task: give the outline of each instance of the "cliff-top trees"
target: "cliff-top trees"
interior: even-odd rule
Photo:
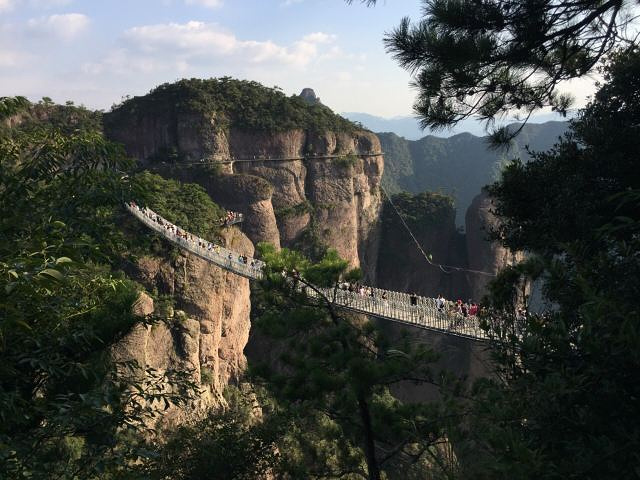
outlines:
[[[334,113],[322,103],[310,104],[298,95],[287,96],[278,87],[270,88],[254,81],[240,80],[229,77],[205,79],[183,79],[173,83],[162,84],[144,96],[127,99],[121,105],[116,105],[104,117],[106,131],[118,129],[119,120],[122,116],[153,115],[159,116],[178,113],[197,114],[214,119],[214,128],[223,129],[233,128],[274,132],[300,128],[320,132],[327,130],[352,131],[358,128],[355,124]]]
[[[534,111],[547,106],[563,114],[571,104],[571,97],[557,93],[560,82],[586,75],[615,45],[632,43],[636,40],[627,40],[627,28],[636,17],[631,8],[638,2],[619,0],[598,1],[588,0],[553,0],[549,1],[509,0],[424,0],[424,17],[413,24],[408,17],[385,37],[385,45],[400,65],[412,73],[418,96],[414,106],[423,127],[442,128],[474,115],[489,122],[518,110],[527,118]],[[369,4],[375,4],[376,0],[362,0]],[[629,38],[636,34],[631,30]]]

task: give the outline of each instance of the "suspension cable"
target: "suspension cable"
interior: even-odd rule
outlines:
[[[432,261],[431,256],[426,253],[418,240],[406,222],[399,210],[394,203],[391,197],[381,183],[380,187],[387,199],[400,219],[403,225],[413,240],[417,248],[428,263],[432,266],[439,268],[444,274],[450,274],[456,271],[462,271],[482,275],[495,277],[496,274],[489,272],[464,268],[436,263]]]

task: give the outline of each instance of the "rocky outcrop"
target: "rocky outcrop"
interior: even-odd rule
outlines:
[[[354,266],[362,266],[371,279],[374,275],[374,262],[367,260],[375,258],[376,242],[372,242],[381,203],[379,187],[383,169],[383,161],[377,137],[366,132],[313,134],[300,131],[287,133],[284,138],[277,136],[268,144],[270,149],[265,149],[260,137],[246,143],[244,152],[250,156],[273,158],[307,158],[284,161],[238,162],[234,165],[234,171],[261,177],[273,185],[273,195],[271,200],[276,217],[280,241],[283,246],[306,248],[311,244],[333,247]],[[246,132],[242,138],[248,141]]]
[[[488,237],[489,232],[497,227],[498,219],[492,214],[492,199],[484,192],[475,197],[466,213],[465,219],[466,223],[466,243],[468,259],[468,269],[494,274],[506,266],[521,261],[523,257],[521,253],[515,253],[494,241],[490,241]],[[487,286],[493,277],[489,275],[474,273],[468,273],[472,298],[481,299],[486,293]]]
[[[146,166],[168,176],[201,184],[215,201],[227,208],[245,213],[246,222],[242,227],[254,244],[263,241],[273,244],[313,251],[315,246],[331,246],[354,266],[362,266],[370,282],[375,276],[376,243],[375,234],[381,201],[379,187],[383,171],[383,160],[378,138],[372,133],[363,131],[341,132],[295,129],[278,132],[250,131],[237,128],[218,129],[215,118],[195,117],[180,113],[165,111],[156,116],[151,115],[134,118],[119,118],[119,124],[106,121],[106,131],[109,137],[124,143],[128,153],[137,158]],[[213,172],[195,168],[180,168],[203,158],[221,165],[220,171]],[[175,166],[170,169],[154,160],[168,151],[176,152]]]
[[[147,295],[143,295],[138,303],[141,313],[148,314],[154,310],[167,321],[151,326],[138,325],[114,350],[116,360],[136,359],[143,368],[151,367],[161,373],[173,369],[189,373],[194,381],[202,383],[203,393],[197,402],[199,407],[204,408],[221,403],[221,394],[226,385],[239,379],[246,365],[243,351],[249,336],[250,294],[248,280],[221,269],[187,252],[175,249],[171,255],[141,257],[135,266],[129,268],[128,273],[150,291],[157,292],[161,305],[155,305]],[[253,255],[253,246],[246,236],[233,228],[223,234],[227,247],[247,255]],[[170,412],[169,417],[179,417],[183,412]]]
[[[299,95],[305,101],[310,104],[317,104],[321,103],[320,99],[312,88],[304,88]]]

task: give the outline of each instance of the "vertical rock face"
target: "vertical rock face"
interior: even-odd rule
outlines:
[[[497,243],[488,240],[488,234],[490,230],[498,225],[498,220],[492,213],[492,199],[483,192],[475,197],[467,211],[465,219],[466,223],[466,243],[470,269],[494,274],[506,266],[522,260],[522,254],[513,252]],[[479,274],[469,274],[469,281],[472,295],[474,299],[480,299],[486,292],[487,285],[493,277]]]
[[[245,213],[246,220],[243,229],[254,243],[265,241],[280,246],[303,248],[316,245],[333,247],[354,266],[361,266],[370,282],[375,276],[376,241],[375,234],[381,201],[379,187],[383,171],[383,159],[379,140],[373,133],[363,131],[343,132],[325,131],[321,133],[299,129],[276,132],[252,131],[236,128],[223,131],[216,127],[216,118],[165,112],[158,116],[138,114],[135,118],[118,117],[118,123],[106,121],[105,127],[108,137],[123,143],[128,153],[141,161],[143,165],[157,169],[164,175],[201,184],[215,201],[227,208]],[[221,163],[224,173],[200,172],[178,168],[203,158]],[[165,155],[167,151],[176,153],[176,168],[164,171],[154,165],[154,157]]]
[[[382,230],[380,251],[378,259],[378,283],[381,288],[414,293],[425,296],[434,297],[440,294],[449,299],[466,298],[468,291],[465,274],[449,268],[442,269],[437,266],[431,265],[420,251],[406,229],[397,217],[394,210],[385,210],[384,218],[388,219],[383,225]],[[431,256],[433,263],[460,266],[466,266],[466,255],[464,241],[464,235],[458,232],[455,225],[455,211],[452,207],[445,215],[423,227],[412,232],[426,253]]]
[[[455,212],[452,208],[436,219],[422,219],[412,226],[413,233],[426,252],[432,255],[432,263],[443,264],[442,268],[429,264],[417,248],[413,240],[405,228],[397,219],[392,209],[388,210],[394,214],[389,217],[387,209],[383,215],[383,227],[378,265],[379,283],[381,287],[396,290],[413,292],[428,296],[443,294],[445,298],[480,301],[487,292],[487,286],[497,272],[506,266],[522,260],[522,254],[512,252],[496,242],[489,241],[487,237],[490,230],[497,227],[499,221],[491,212],[491,199],[483,193],[475,197],[466,214],[466,234],[458,232],[455,225]]]
[[[374,276],[374,263],[376,245],[372,233],[377,227],[377,220],[381,203],[379,187],[383,169],[383,161],[377,136],[366,132],[357,132],[353,134],[328,132],[321,135],[298,131],[275,135],[266,143],[260,134],[253,137],[245,131],[240,137],[244,142],[236,158],[249,157],[279,158],[292,160],[235,162],[234,167],[235,172],[261,177],[274,187],[271,201],[275,215],[280,243],[284,246],[294,247],[306,241],[333,247],[354,266],[362,266],[370,278]],[[232,132],[230,136],[232,145],[236,145],[236,133]]]
[[[115,357],[121,360],[135,358],[141,366],[154,368],[161,372],[171,369],[191,371],[194,381],[203,383],[204,393],[200,400],[201,406],[205,407],[219,403],[224,386],[238,379],[245,367],[246,362],[243,351],[248,339],[250,326],[249,318],[250,306],[248,280],[221,269],[187,252],[181,251],[172,259],[163,257],[142,257],[129,273],[150,291],[157,291],[160,296],[168,296],[174,300],[176,312],[156,312],[169,317],[169,322],[150,327],[138,326],[115,348]],[[246,236],[233,229],[225,233],[228,248],[249,255],[253,255],[253,246]],[[147,297],[143,303],[146,314],[154,309]]]

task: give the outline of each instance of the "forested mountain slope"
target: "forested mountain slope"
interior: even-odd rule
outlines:
[[[496,179],[503,164],[511,159],[518,158],[528,161],[527,147],[534,151],[543,151],[549,149],[567,129],[568,122],[548,122],[540,124],[527,124],[516,138],[508,150],[499,151],[489,149],[486,137],[478,137],[468,133],[464,133],[448,138],[428,136],[416,141],[411,141],[392,133],[378,133],[385,156],[385,170],[382,183],[391,194],[403,190],[415,193],[426,191],[440,191],[454,196],[456,209],[456,224],[463,225],[466,211],[474,197],[480,192],[481,188]]]

